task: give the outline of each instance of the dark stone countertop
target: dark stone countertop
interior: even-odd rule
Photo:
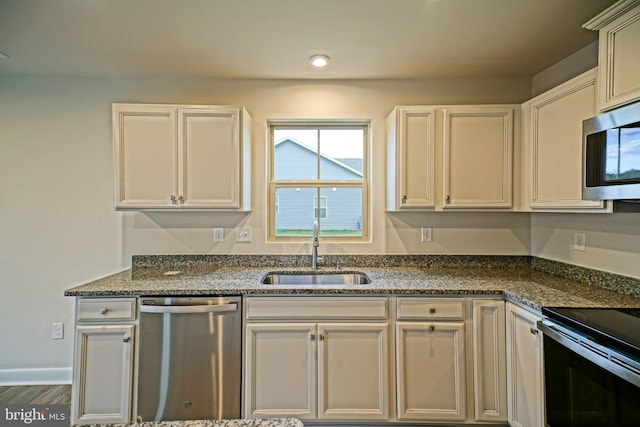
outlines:
[[[540,270],[549,270],[549,265],[535,266],[528,257],[452,257],[445,262],[414,262],[416,257],[401,257],[404,265],[399,266],[396,259],[391,262],[383,262],[394,257],[352,257],[348,266],[341,267],[342,272],[357,271],[366,273],[373,282],[365,285],[281,285],[261,284],[262,277],[273,271],[289,272],[310,270],[306,265],[289,262],[272,263],[272,258],[233,256],[229,258],[214,257],[206,262],[191,262],[194,258],[186,258],[189,262],[176,262],[173,258],[165,256],[148,262],[134,262],[134,268],[66,290],[65,296],[174,296],[237,295],[342,295],[346,296],[371,295],[497,295],[538,310],[543,306],[602,307],[625,307],[640,308],[640,286],[634,279],[617,277],[622,284],[616,284],[615,276],[600,278],[610,290],[598,284],[586,283],[583,276],[593,273],[569,267],[568,272],[581,280],[563,277]],[[335,267],[322,267],[318,271],[335,271]],[[479,259],[487,262],[475,262]]]
[[[224,420],[196,420],[174,421],[148,422],[125,424],[93,424],[94,427],[304,427],[303,423],[299,420],[294,418],[272,418],[270,419],[246,419]]]

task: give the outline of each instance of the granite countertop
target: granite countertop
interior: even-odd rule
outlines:
[[[270,419],[247,419],[225,420],[195,420],[175,421],[147,422],[127,424],[94,424],[95,427],[101,426],[108,427],[304,427],[303,423],[299,420],[294,418],[272,418]]]
[[[267,273],[275,271],[285,272],[310,271],[306,265],[290,265],[282,267],[270,262],[264,262],[264,266],[254,266],[261,263],[250,257],[236,256],[231,263],[216,257],[212,263],[192,262],[177,263],[169,262],[134,263],[134,268],[65,291],[65,296],[134,296],[277,295],[331,294],[348,295],[382,294],[389,295],[503,295],[505,299],[517,302],[538,310],[543,306],[620,307],[640,308],[640,285],[633,279],[623,278],[620,290],[613,285],[613,290],[599,285],[586,283],[583,276],[591,274],[571,267],[570,275],[582,280],[570,279],[539,270],[549,268],[545,265],[532,268],[532,263],[524,257],[487,257],[490,263],[460,262],[461,257],[451,257],[449,261],[426,265],[422,262],[408,262],[403,258],[404,265],[398,267],[396,260],[385,267],[384,257],[375,260],[354,258],[349,265],[341,268],[342,272],[358,271],[367,274],[371,279],[371,283],[364,285],[281,285],[261,284],[261,280]],[[612,275],[603,279],[606,286],[616,278]],[[319,271],[335,271],[335,267],[322,267]],[[360,267],[353,262],[362,262]]]

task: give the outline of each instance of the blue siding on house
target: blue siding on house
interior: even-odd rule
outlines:
[[[318,219],[322,230],[362,230],[362,190],[358,188],[338,188],[321,188],[320,197],[326,197],[327,217]],[[318,188],[277,188],[278,210],[275,221],[276,230],[287,229],[311,229],[316,218],[314,214],[314,199],[318,194]],[[317,180],[317,153],[308,147],[302,145],[290,139],[286,139],[277,143],[275,147],[276,167],[274,171],[275,179],[280,180]],[[321,179],[342,180],[362,180],[362,174],[344,163],[321,155],[320,162]]]

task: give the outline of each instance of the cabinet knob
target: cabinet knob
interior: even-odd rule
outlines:
[[[539,332],[539,330],[533,327],[530,328],[530,333],[534,335],[537,335]]]
[[[317,340],[316,339],[316,335],[315,334],[311,334],[310,336],[310,340],[313,341]]]
[[[429,308],[429,313],[431,314],[435,314],[436,312],[436,308]]]
[[[406,204],[407,202],[407,197],[408,196],[404,195],[403,194],[401,202],[402,204]]]
[[[123,342],[126,343],[130,342],[130,337],[128,336],[124,336],[123,338]]]
[[[450,205],[451,199],[450,195],[446,195],[445,197],[445,201],[448,205],[449,203]]]
[[[109,311],[109,309],[107,308],[102,308],[99,310],[99,314],[102,315],[106,315]]]
[[[431,332],[435,331],[435,326],[431,325],[432,326],[429,326],[428,330]]]
[[[324,341],[325,340],[325,336],[324,334],[320,334],[319,337],[320,341]]]

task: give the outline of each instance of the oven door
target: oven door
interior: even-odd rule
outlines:
[[[567,330],[545,319],[539,326],[544,335],[545,387],[547,425],[551,427],[589,427],[640,426],[640,372],[629,371],[622,375],[634,381],[624,379],[610,369],[612,364],[619,365],[615,358],[605,352],[598,344],[591,342],[585,337],[578,338],[572,335],[575,331]],[[621,366],[627,370],[632,366]]]

